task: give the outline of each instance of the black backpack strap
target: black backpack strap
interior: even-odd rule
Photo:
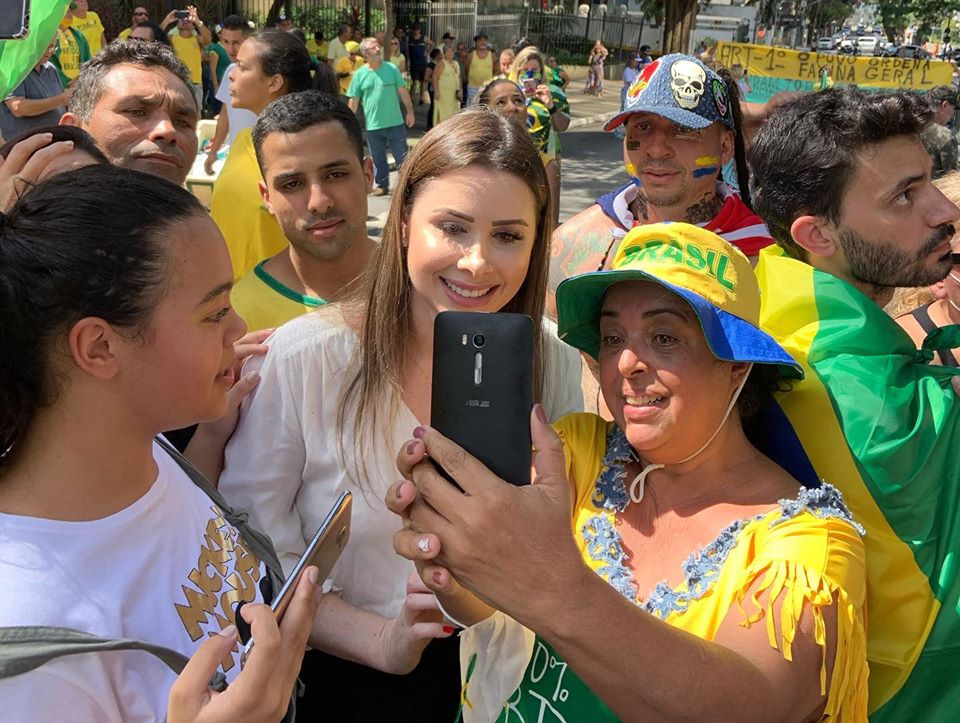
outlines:
[[[157,443],[173,458],[189,477],[217,506],[223,514],[225,519],[238,530],[249,548],[263,561],[271,576],[274,595],[279,592],[285,579],[281,565],[269,537],[249,525],[247,513],[234,511],[228,504],[221,493],[190,462],[165,439],[161,436],[156,438]]]
[[[142,651],[152,655],[160,660],[178,676],[188,662],[188,658],[181,653],[159,645],[132,639],[110,639],[69,628],[50,626],[14,626],[0,628],[0,679],[13,677],[35,669],[54,659],[64,656],[98,652],[119,651]],[[209,684],[216,690],[223,690],[226,686],[222,672],[217,671]]]

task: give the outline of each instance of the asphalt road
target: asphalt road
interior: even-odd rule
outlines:
[[[563,152],[560,221],[564,221],[593,203],[598,196],[624,183],[626,178],[622,163],[622,144],[614,135],[603,132],[599,122],[589,125],[570,129],[562,134]],[[392,196],[368,197],[368,228],[371,236],[378,237],[387,215]],[[390,182],[393,189],[396,184],[396,173],[392,171]]]

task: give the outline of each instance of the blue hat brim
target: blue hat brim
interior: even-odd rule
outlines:
[[[647,280],[655,282],[676,294],[688,302],[696,315],[710,350],[717,359],[730,362],[747,362],[779,366],[782,377],[800,379],[804,377],[803,368],[768,334],[749,322],[719,308],[695,292],[636,269],[593,272],[572,277],[562,282],[557,289],[558,328],[560,339],[597,360],[600,346],[599,314],[605,292],[613,285],[629,280]]]

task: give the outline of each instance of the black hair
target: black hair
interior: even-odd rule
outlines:
[[[936,111],[943,102],[947,102],[956,107],[958,106],[958,93],[957,89],[949,86],[937,86],[926,92],[925,96]]]
[[[767,423],[767,412],[775,402],[773,393],[790,391],[791,385],[782,375],[780,368],[775,365],[756,363],[751,369],[736,404],[737,410],[745,436],[755,446],[761,449],[767,448],[766,440],[770,432]]]
[[[324,41],[324,36],[323,32],[318,30],[313,33],[313,39],[317,42],[319,43]]]
[[[430,51],[429,56],[430,60],[435,60],[442,56],[442,52],[439,48],[435,47]]]
[[[39,134],[48,133],[52,135],[51,144],[66,141],[73,142],[75,150],[79,150],[91,156],[99,164],[108,164],[109,160],[99,148],[91,135],[79,127],[70,125],[48,125],[29,129],[8,140],[0,149],[0,158],[6,159],[16,145],[25,140]]]
[[[54,403],[59,392],[56,356],[60,355],[65,335],[74,324],[85,317],[97,317],[137,338],[148,332],[153,311],[165,293],[171,267],[162,232],[176,222],[206,212],[194,196],[181,187],[154,176],[109,165],[96,165],[56,175],[42,182],[18,200],[0,224],[0,336],[0,466],[7,462],[18,441],[24,436],[37,410]]]
[[[288,31],[306,45],[307,40],[305,32],[299,28],[293,28],[292,30]]]
[[[172,47],[169,38],[167,34],[160,25],[152,21],[147,21],[139,24],[137,27],[142,27],[149,28],[153,36],[153,41],[160,43],[168,47]],[[135,40],[139,40],[139,38],[129,38]]]
[[[315,66],[315,71],[312,89],[318,91],[337,96],[341,94],[341,87],[335,71],[328,63],[321,60]]]
[[[115,40],[84,64],[74,83],[74,88],[68,108],[82,123],[90,122],[94,109],[102,94],[104,77],[117,65],[128,64],[149,68],[164,68],[180,79],[192,97],[196,98],[189,69],[176,55],[170,46],[154,41],[142,41],[134,39],[125,41]]]
[[[747,207],[752,209],[749,185],[749,169],[746,159],[746,146],[742,129],[741,95],[739,85],[728,68],[722,66],[714,69],[723,82],[727,90],[731,112],[734,124],[734,161],[741,198]]]
[[[249,24],[246,18],[240,15],[234,14],[225,17],[220,26],[222,30],[239,30],[249,34],[251,31]]]
[[[298,133],[308,128],[322,123],[337,122],[343,127],[358,158],[363,161],[363,145],[362,130],[357,116],[349,107],[334,95],[311,90],[298,93],[287,94],[271,102],[260,114],[252,132],[252,138],[257,159],[262,174],[265,166],[262,154],[264,140],[272,133]]]
[[[308,90],[312,83],[311,70],[313,66],[309,53],[304,42],[289,32],[276,29],[257,30],[252,36],[262,48],[258,55],[262,73],[267,76],[280,75],[284,78],[284,93],[293,93]]]
[[[807,214],[821,217],[835,224],[840,222],[844,196],[857,167],[857,155],[865,146],[874,145],[896,136],[916,136],[932,119],[933,113],[927,100],[915,92],[868,93],[850,86],[837,86],[815,93],[807,93],[777,108],[756,135],[748,152],[748,161],[751,173],[750,190],[755,209],[763,219],[777,243],[792,257],[805,260],[805,251],[791,238],[790,227],[797,218]]]
[[[495,76],[483,84],[477,94],[475,103],[479,106],[488,106],[490,93],[494,87],[502,83],[510,84],[515,90],[521,90],[518,84],[508,78]]]

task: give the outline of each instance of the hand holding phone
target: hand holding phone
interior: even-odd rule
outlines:
[[[524,93],[528,96],[532,96],[535,94],[538,84],[537,80],[534,76],[532,71],[527,71],[525,76],[522,79]]]
[[[177,20],[187,19],[191,16],[188,10],[176,10],[175,13]]]
[[[351,492],[343,492],[325,518],[304,553],[300,558],[281,589],[274,598],[270,606],[278,621],[282,620],[283,615],[292,597],[304,569],[310,566],[318,567],[321,584],[328,577],[349,539],[351,521],[352,497]],[[245,645],[241,655],[241,666],[244,665],[255,645],[252,637]]]

